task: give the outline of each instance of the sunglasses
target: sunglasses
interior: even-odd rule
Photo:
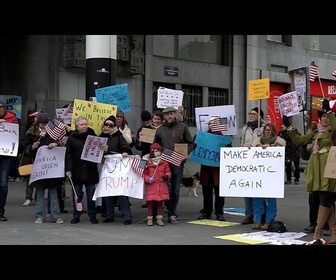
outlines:
[[[105,123],[104,126],[106,127],[113,128],[116,126],[113,124],[109,124]]]

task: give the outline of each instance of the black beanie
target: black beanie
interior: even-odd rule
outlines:
[[[151,120],[151,113],[148,111],[146,110],[142,112],[141,115],[141,119],[144,123],[144,121],[148,121]]]
[[[110,116],[106,119],[105,119],[104,123],[109,120],[113,122],[115,126],[116,124],[116,117],[112,115]]]
[[[258,113],[263,120],[264,117],[264,113],[261,108],[260,110],[259,107],[254,107],[256,108],[252,108],[251,111],[254,111]]]
[[[37,125],[38,124],[41,123],[47,124],[49,121],[49,117],[47,113],[38,113],[36,120]]]

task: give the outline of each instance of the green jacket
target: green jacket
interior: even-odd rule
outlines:
[[[311,155],[304,173],[306,177],[306,189],[308,192],[317,191],[325,191],[336,192],[336,180],[323,177],[324,171],[326,165],[330,147],[333,145],[332,140],[331,134],[336,132],[336,118],[334,114],[330,114],[328,115],[332,129],[332,131],[326,131],[318,138],[319,153]],[[296,145],[302,145],[314,142],[318,134],[317,130],[308,134],[300,136],[293,130],[287,133]]]

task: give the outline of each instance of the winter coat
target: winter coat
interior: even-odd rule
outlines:
[[[324,177],[324,170],[326,165],[330,147],[333,145],[332,140],[331,133],[336,133],[336,118],[333,113],[328,115],[331,125],[332,131],[328,132],[328,131],[322,133],[318,140],[319,151],[320,152],[316,154],[312,153],[311,155],[304,173],[306,177],[306,188],[307,192],[318,191],[325,191],[336,192],[336,180],[327,178]],[[288,134],[296,145],[302,145],[307,144],[312,142],[313,144],[319,132],[314,131],[305,135],[298,135],[294,130],[288,132]]]
[[[282,130],[284,131],[280,131],[279,136],[285,140],[286,141],[285,154],[285,160],[288,161],[299,161],[300,159],[300,145],[295,145],[289,136],[287,130]],[[295,130],[297,134],[301,135],[300,134],[297,130]]]
[[[65,169],[67,171],[72,171],[72,178],[74,183],[89,184],[95,184],[99,182],[99,175],[97,169],[97,163],[81,159],[81,155],[88,135],[96,136],[96,135],[93,129],[89,127],[87,133],[79,133],[76,129],[71,133],[67,141],[66,146]]]
[[[243,126],[240,139],[241,146],[245,146],[247,144],[252,144],[253,141],[258,137],[262,136],[263,134],[263,130],[266,123],[264,120],[260,120],[260,128],[255,128],[253,131],[252,128],[247,123]]]
[[[278,136],[277,137],[274,144],[269,145],[269,144],[266,145],[274,147],[279,146],[286,146],[286,141],[282,138]],[[252,144],[253,147],[260,147],[262,145],[260,141],[261,139],[261,137],[259,137],[255,139]]]
[[[127,142],[120,131],[118,130],[112,134],[104,133],[102,133],[98,136],[101,137],[107,137],[108,139],[106,144],[108,147],[107,153],[106,151],[105,154],[116,154],[112,152],[123,153],[128,153],[130,156],[132,153],[132,151]]]
[[[12,111],[5,111],[3,115],[1,117],[0,115],[0,119],[4,119],[6,122],[11,123],[18,124],[18,120],[16,116],[16,113]]]
[[[145,169],[143,174],[145,183],[146,201],[164,201],[169,200],[169,190],[167,181],[163,179],[164,175],[168,176],[169,180],[171,177],[171,173],[169,163],[163,160],[162,159],[158,165],[156,165],[152,162],[151,158],[149,158]],[[155,172],[154,178],[154,182],[152,184],[148,183],[149,178],[153,176]]]

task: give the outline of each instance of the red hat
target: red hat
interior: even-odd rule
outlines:
[[[151,152],[153,150],[161,150],[161,146],[157,143],[153,143],[150,147]]]

